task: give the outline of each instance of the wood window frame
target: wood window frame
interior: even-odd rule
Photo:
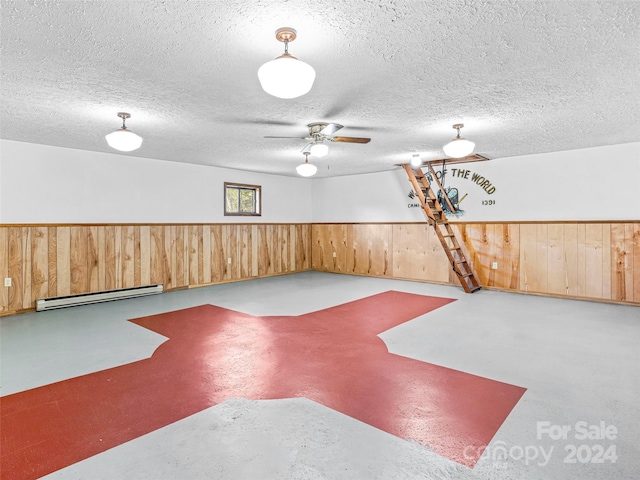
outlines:
[[[253,185],[234,182],[224,182],[224,187],[223,191],[224,213],[225,216],[262,216],[262,194],[260,185]],[[238,205],[238,211],[227,211],[227,193],[228,189],[237,189],[239,194],[241,190],[249,190],[253,191],[256,197],[254,203],[254,210],[251,212],[240,212],[240,205]],[[240,195],[238,195],[238,202],[240,202]]]

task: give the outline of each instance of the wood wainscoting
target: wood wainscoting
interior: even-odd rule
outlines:
[[[512,223],[451,223],[466,252],[482,286],[509,291],[611,302],[640,304],[640,222],[534,222]],[[393,223],[377,224],[335,223],[331,224],[313,224],[312,229],[312,270],[362,275],[459,285],[432,227],[421,223]],[[491,269],[495,261],[497,268]]]
[[[128,225],[0,225],[0,279],[11,278],[12,286],[0,289],[0,316],[35,308],[35,299],[147,285],[162,283],[169,290],[310,270],[310,224],[222,224]]]
[[[35,309],[35,299],[162,283],[169,290],[242,280],[311,270],[459,285],[432,228],[423,223],[334,223],[330,224],[230,224],[80,225],[0,225],[0,279],[11,278],[12,286],[0,288],[0,316]],[[640,221],[625,222],[451,223],[482,286],[508,291],[640,305]]]

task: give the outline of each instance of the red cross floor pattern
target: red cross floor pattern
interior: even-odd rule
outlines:
[[[523,388],[389,353],[379,334],[455,300],[390,291],[305,315],[258,317],[211,305],[206,305],[130,320],[137,324],[169,338],[150,358],[2,397],[1,402],[1,479],[25,480],[38,478],[161,428],[231,398],[272,399],[304,397],[401,438],[420,442],[440,455],[472,468],[491,439],[524,393]]]

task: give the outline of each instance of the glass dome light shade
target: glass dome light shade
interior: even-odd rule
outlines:
[[[328,146],[326,144],[322,143],[314,143],[310,148],[310,154],[313,156],[318,157],[322,157],[327,155],[329,150]]]
[[[307,162],[306,162],[296,167],[296,169],[297,173],[301,176],[305,177],[309,177],[314,175],[317,171],[317,167]]]
[[[413,168],[417,168],[421,166],[422,165],[422,161],[419,155],[418,154],[414,154],[411,159],[410,164]]]
[[[448,156],[454,158],[461,158],[470,155],[473,151],[475,147],[475,143],[459,137],[453,140],[443,147],[444,153]]]
[[[117,150],[126,152],[135,150],[139,148],[144,140],[139,136],[124,127],[105,136],[107,142],[109,146]]]
[[[262,65],[258,71],[258,77],[264,91],[269,94],[279,98],[288,99],[299,97],[309,92],[313,85],[316,74],[314,69],[308,64],[288,54],[284,54],[279,57]]]

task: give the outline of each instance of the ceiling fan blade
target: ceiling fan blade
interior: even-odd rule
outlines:
[[[334,133],[343,128],[343,126],[339,124],[333,123],[328,123],[320,132],[321,134],[325,136],[332,136]]]
[[[357,143],[364,144],[369,143],[371,139],[370,138],[354,137],[333,137],[329,140],[336,142]]]
[[[278,120],[262,118],[251,118],[251,119],[236,117],[228,117],[219,120],[229,123],[245,124],[254,125],[266,125],[285,126],[294,127],[297,125],[295,122]]]
[[[308,152],[309,154],[311,151],[311,146],[314,144],[312,143],[308,143],[300,152],[304,154]]]
[[[307,137],[301,137],[283,136],[265,136],[262,138],[281,139],[301,139],[306,140],[309,138]]]

